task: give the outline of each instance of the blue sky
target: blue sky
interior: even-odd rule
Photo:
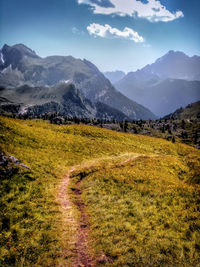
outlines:
[[[17,43],[23,43],[28,46],[41,56],[56,55],[71,55],[82,59],[85,58],[97,65],[101,71],[116,70],[133,71],[155,61],[159,57],[171,50],[180,50],[191,56],[195,54],[200,55],[200,20],[199,16],[200,4],[200,0],[98,0],[0,0],[0,47],[4,44],[13,45]]]

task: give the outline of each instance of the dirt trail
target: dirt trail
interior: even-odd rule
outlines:
[[[75,262],[75,266],[83,266],[90,267],[95,266],[94,260],[90,257],[89,253],[88,242],[89,219],[89,218],[86,212],[85,213],[85,208],[84,204],[81,199],[81,195],[80,184],[82,182],[78,182],[77,185],[77,189],[75,193],[76,193],[77,201],[75,204],[76,204],[79,210],[80,214],[80,220],[78,229],[78,233],[77,240],[76,244],[77,258]]]
[[[72,166],[68,172],[63,178],[59,186],[57,199],[60,204],[61,212],[62,212],[63,224],[67,223],[73,225],[76,229],[76,236],[74,237],[75,249],[76,258],[74,264],[71,265],[74,267],[91,267],[95,266],[95,262],[89,254],[88,240],[89,222],[89,218],[86,212],[85,213],[85,208],[84,204],[81,199],[81,192],[80,188],[81,180],[76,184],[76,188],[75,192],[76,196],[76,201],[75,203],[80,213],[80,220],[78,223],[73,215],[73,209],[71,201],[69,196],[67,192],[70,180],[70,175],[76,170],[82,167],[85,169],[96,165],[93,163],[88,165],[78,165]],[[116,165],[121,166],[141,156],[144,156],[144,154],[136,154],[135,154],[124,161],[120,162]],[[120,155],[115,158],[119,158],[124,155]],[[64,254],[67,250],[66,247]]]
[[[137,158],[141,156],[145,156],[142,154],[135,154],[135,155],[126,160],[119,163],[118,166],[121,166]]]
[[[59,185],[58,190],[57,200],[60,205],[60,210],[62,214],[62,228],[60,229],[62,232],[62,238],[63,242],[62,246],[63,246],[62,256],[65,257],[69,252],[69,248],[66,246],[65,239],[67,239],[66,235],[69,235],[69,230],[73,229],[73,232],[76,232],[77,224],[73,212],[72,204],[71,203],[70,198],[67,192],[69,184],[70,178],[70,173],[75,170],[75,166],[73,166],[63,178]],[[75,237],[73,236],[69,238],[72,245],[75,241]],[[67,265],[57,265],[60,266],[69,266]]]
[[[72,167],[64,177],[59,186],[57,199],[61,206],[61,209],[63,221],[64,224],[67,223],[75,226],[77,235],[74,239],[75,243],[75,249],[74,253],[76,254],[76,259],[73,265],[71,266],[76,267],[90,267],[94,266],[93,262],[89,254],[88,249],[88,225],[89,227],[88,217],[86,213],[85,214],[85,209],[84,205],[81,201],[80,181],[77,185],[77,190],[75,191],[77,199],[76,204],[80,212],[80,222],[76,222],[76,221],[73,215],[73,208],[68,194],[67,193],[68,188],[70,180],[70,174],[80,167],[80,165],[77,165]],[[64,257],[67,251],[67,247],[63,252]]]

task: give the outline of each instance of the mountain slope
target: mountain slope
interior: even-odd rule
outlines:
[[[2,114],[7,113],[37,115],[39,115],[47,113],[56,112],[62,115],[70,117],[89,118],[105,119],[110,120],[114,119],[118,121],[127,120],[131,119],[123,113],[100,102],[92,104],[90,100],[86,99],[79,91],[74,84],[67,82],[69,83],[61,83],[55,86],[47,87],[44,86],[32,87],[28,85],[23,85],[19,87],[13,88],[2,88],[0,92],[1,97],[0,100],[0,109]]]
[[[105,72],[103,73],[106,78],[113,84],[124,78],[126,74],[122,71],[113,71],[109,72]]]
[[[133,99],[139,103],[147,107],[159,116],[163,116],[172,112],[181,106],[185,106],[200,99],[200,81],[194,79],[200,74],[200,57],[195,56],[190,58],[181,52],[170,51],[170,52],[152,64],[145,67],[138,71],[129,73],[121,80],[115,83],[115,87],[121,92],[131,99]]]
[[[95,102],[96,112],[96,116],[94,117],[98,118],[111,120],[113,119],[118,121],[129,120],[131,119],[123,113],[116,109],[111,107],[110,106],[105,104],[101,102],[97,102],[96,104]]]
[[[22,44],[18,44],[13,46],[9,46],[5,44],[1,50],[0,53],[0,69],[7,67],[12,64],[12,66],[14,69],[18,67],[20,62],[24,57],[39,59],[39,58],[34,51]]]
[[[97,68],[97,67],[90,62],[84,59],[85,60],[76,59],[70,56],[52,56],[44,58],[38,57],[33,51],[28,48],[25,49],[23,45],[16,45],[12,47],[6,45],[1,49],[1,53],[3,60],[1,62],[0,85],[8,87],[9,86],[16,87],[25,84],[32,86],[53,86],[63,81],[70,81],[74,83],[76,87],[86,98],[90,99],[93,103],[98,102],[102,102],[122,112],[132,119],[154,119],[155,115],[146,108],[129,99],[115,89],[110,82]]]
[[[130,98],[134,98],[137,102],[148,107],[150,109],[158,116],[163,116],[172,112],[181,106],[185,106],[200,99],[200,81],[189,81],[173,79],[160,80],[151,80],[142,85],[126,83],[127,82],[122,81],[115,86]]]
[[[166,54],[160,58],[155,61],[155,63],[148,65],[141,69],[141,71],[158,75],[161,78],[170,78],[179,79],[192,80],[196,80],[196,79],[200,80],[200,57],[196,56],[190,57],[183,53],[184,52],[170,50],[167,54]]]
[[[190,104],[184,108],[181,108],[170,114],[164,117],[164,118],[169,119],[183,120],[188,119],[200,119],[200,101]]]

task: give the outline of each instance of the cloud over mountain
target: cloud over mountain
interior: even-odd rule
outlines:
[[[102,25],[94,23],[88,26],[87,29],[90,35],[98,36],[104,38],[115,38],[126,39],[134,41],[135,43],[144,42],[144,38],[138,34],[138,33],[131,29],[127,27],[125,27],[123,31],[118,30],[120,29],[114,28],[113,28],[109,25],[108,24]]]
[[[151,22],[158,22],[160,21],[165,22],[172,21],[179,18],[184,16],[183,12],[179,10],[175,12],[173,12],[169,11],[166,7],[157,0],[149,0],[145,3],[141,1],[135,0],[122,0],[124,1],[118,0],[78,0],[79,5],[80,4],[86,4],[91,6],[94,13],[94,14],[98,14],[113,15],[113,14],[121,16],[136,16],[140,18],[144,18],[150,21]]]

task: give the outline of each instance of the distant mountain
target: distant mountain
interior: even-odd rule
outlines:
[[[105,72],[103,73],[106,78],[113,84],[124,78],[126,74],[122,71],[113,71],[109,72]]]
[[[181,106],[185,106],[193,102],[200,100],[200,80],[197,79],[200,72],[200,56],[189,57],[181,52],[171,51],[154,63],[143,68],[135,72],[130,72],[122,79],[114,84],[117,89],[128,97],[147,107],[151,110],[158,116],[163,116],[172,112]]]
[[[187,119],[200,119],[200,101],[190,104],[184,108],[177,109],[176,111],[164,117],[166,119],[176,119],[180,120]]]
[[[83,96],[88,99],[93,103],[100,102],[110,106],[113,108],[118,110],[131,119],[155,119],[156,117],[151,111],[131,100],[115,89],[110,82],[97,68],[94,64],[84,59],[85,60],[76,59],[70,56],[52,56],[44,58],[41,58],[35,54],[35,52],[21,44],[10,47],[11,46],[5,45],[0,51],[1,57],[1,62],[0,66],[1,70],[0,77],[0,85],[6,87],[18,87],[26,84],[32,87],[45,86],[55,86],[61,82],[71,81]]]
[[[170,50],[167,54],[166,54],[162,57],[156,60],[154,64],[148,65],[141,69],[142,72],[147,73],[154,74],[163,79],[170,78],[178,79],[191,80],[200,80],[200,56],[196,56],[190,57],[183,53],[184,52]]]
[[[154,112],[157,116],[161,117],[172,112],[181,106],[185,106],[192,102],[198,101],[200,98],[200,81],[189,81],[173,79],[160,80],[153,79],[143,83],[139,84],[127,83],[122,81],[115,86],[124,93],[128,97],[134,99],[139,103],[147,107]]]
[[[0,110],[1,114],[11,113],[18,114],[27,114],[40,115],[42,114],[56,112],[62,115],[71,117],[88,118],[106,119],[110,120],[114,119],[118,121],[126,120],[130,120],[130,118],[121,112],[104,104],[99,102],[94,104],[91,103],[91,101],[82,96],[78,89],[71,83],[61,83],[57,85],[50,87],[44,87],[40,86],[36,87],[32,87],[28,85],[24,85],[16,88],[1,88],[0,106]]]

